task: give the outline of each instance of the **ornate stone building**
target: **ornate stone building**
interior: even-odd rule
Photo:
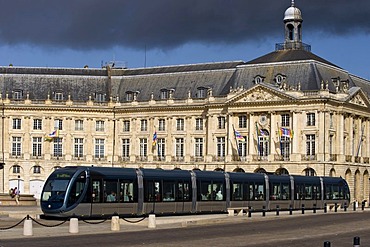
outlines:
[[[109,66],[100,69],[0,67],[1,111],[1,157],[4,165],[0,173],[0,192],[6,192],[11,187],[20,186],[21,192],[34,194],[38,197],[45,179],[55,168],[67,166],[101,166],[145,168],[217,170],[246,172],[256,172],[345,177],[351,188],[352,200],[369,200],[370,115],[369,106],[370,81],[358,77],[312,53],[310,46],[302,42],[302,14],[293,2],[284,14],[285,42],[277,45],[275,51],[248,62],[239,61],[132,69]]]

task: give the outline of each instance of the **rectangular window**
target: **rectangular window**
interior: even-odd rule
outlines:
[[[106,101],[105,98],[105,94],[101,93],[95,93],[95,101],[98,102],[105,102]]]
[[[148,142],[146,138],[140,138],[140,157],[147,157],[147,154]]]
[[[332,155],[333,153],[333,140],[334,136],[332,135],[330,135],[329,138],[329,154]]]
[[[157,141],[158,155],[162,161],[165,157],[166,153],[165,150],[166,152],[165,147],[165,139],[163,138],[158,138]]]
[[[260,157],[267,157],[269,154],[269,139],[264,136],[258,136],[258,153]]]
[[[285,160],[290,158],[290,147],[291,139],[289,138],[290,137],[282,136],[280,140],[281,154],[284,160]]]
[[[96,121],[96,131],[102,132],[105,131],[104,123],[105,125],[104,121],[100,120]]]
[[[184,138],[176,138],[175,143],[176,141],[175,152],[176,157],[184,157]]]
[[[130,139],[122,139],[122,157],[127,158],[129,158],[130,154]]]
[[[226,148],[225,137],[217,137],[217,157],[225,157],[226,152]]]
[[[78,158],[82,158],[83,157],[84,145],[84,139],[82,138],[75,138],[74,141],[74,157]]]
[[[159,119],[158,122],[158,131],[165,131],[165,119]]]
[[[15,100],[19,100],[23,99],[23,91],[19,90],[15,91],[13,93],[13,99]]]
[[[201,201],[222,201],[226,199],[225,192],[225,188],[224,183],[216,181],[210,181],[203,180],[199,182],[198,183],[198,200]]]
[[[315,113],[307,113],[307,126],[315,126]]]
[[[95,158],[104,158],[105,152],[105,140],[103,139],[95,139]]]
[[[195,157],[203,157],[203,138],[195,138]]]
[[[22,138],[20,137],[12,137],[12,156],[21,156],[22,151],[21,146],[22,148]]]
[[[245,141],[238,141],[238,153],[240,157],[246,157],[248,152],[247,151],[247,136],[243,136]]]
[[[160,93],[161,97],[162,100],[170,98],[169,97],[169,91],[165,89],[160,91],[162,92]]]
[[[202,118],[198,118],[196,119],[195,120],[195,129],[198,130],[203,130],[203,119]]]
[[[130,121],[128,120],[124,120],[123,123],[123,131],[125,132],[129,132],[130,130]]]
[[[247,116],[245,115],[241,115],[243,116],[239,116],[239,122],[238,120],[239,124],[239,128],[247,128]]]
[[[120,202],[137,202],[137,195],[138,194],[134,193],[134,183],[131,181],[121,181],[120,184]]]
[[[13,168],[13,173],[15,174],[19,174],[21,169],[19,165],[14,165]]]
[[[14,118],[13,121],[13,129],[21,129],[21,119],[19,118]]]
[[[61,92],[57,92],[54,94],[54,98],[56,101],[60,101],[63,100],[64,96],[63,98],[63,93]]]
[[[180,118],[176,120],[176,127],[177,131],[184,131],[184,119],[182,118]]]
[[[75,120],[75,130],[78,131],[83,131],[84,127],[84,125],[83,127],[84,123],[83,120]]]
[[[281,126],[284,127],[289,127],[290,125],[290,115],[288,114],[282,114],[281,117]]]
[[[315,155],[315,135],[306,135],[306,154],[307,156],[311,156]]]
[[[225,129],[225,126],[226,122],[225,117],[218,117],[218,129]]]
[[[42,119],[34,119],[33,122],[33,129],[36,130],[42,130]]]
[[[54,157],[62,157],[62,138],[56,137],[57,138],[53,138],[54,146],[53,151],[54,149]]]
[[[146,119],[142,119],[144,120],[141,120],[140,130],[143,131],[147,131],[148,129],[148,121]]]
[[[57,129],[62,130],[63,126],[63,120],[59,119],[55,119],[54,122],[54,128]]]
[[[32,140],[32,153],[33,157],[41,157],[42,151],[42,137],[33,137]]]

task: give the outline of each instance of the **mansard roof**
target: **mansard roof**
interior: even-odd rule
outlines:
[[[307,51],[303,49],[287,49],[283,50],[277,50],[252,60],[246,63],[247,64],[255,64],[272,63],[296,61],[307,61],[311,60],[316,61],[330,65],[336,67],[340,68],[339,67],[332,63],[320,57],[309,51]]]

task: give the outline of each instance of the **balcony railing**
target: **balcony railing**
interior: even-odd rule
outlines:
[[[364,156],[363,161],[365,164],[369,164],[369,157],[365,157]]]
[[[172,156],[172,159],[171,160],[175,162],[183,162],[184,161],[184,157],[182,156]]]
[[[345,157],[345,161],[348,162],[352,162],[352,155],[346,155]]]
[[[191,162],[204,162],[204,157],[202,156],[191,156],[190,159]]]
[[[215,156],[213,156],[212,159],[212,161],[219,162],[224,162],[225,161],[225,157]]]
[[[148,161],[148,157],[146,156],[136,156],[136,161]]]
[[[330,154],[329,160],[332,161],[337,161],[337,154]]]
[[[305,154],[301,156],[301,159],[305,161],[317,160],[317,155],[316,154],[312,155],[307,155]]]
[[[355,156],[355,163],[361,163],[361,157],[357,156]]]
[[[153,156],[153,161],[165,161],[165,157],[163,156]]]
[[[253,155],[252,157],[253,161],[267,161],[268,160],[268,156]]]

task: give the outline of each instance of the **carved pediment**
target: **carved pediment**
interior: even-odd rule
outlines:
[[[239,101],[249,102],[264,101],[275,101],[282,100],[282,98],[276,95],[269,92],[267,92],[261,88],[257,88],[259,89],[254,90],[248,94],[244,95]]]
[[[367,103],[366,105],[365,100],[363,97],[362,98],[360,94],[358,94],[354,96],[349,102],[350,103],[361,106],[366,107],[367,107]]]
[[[272,89],[259,85],[255,87],[245,91],[241,91],[237,93],[233,96],[235,97],[230,98],[228,102],[231,103],[235,103],[258,102],[279,101],[284,101],[294,99],[290,96],[285,94],[280,92],[280,91]]]

